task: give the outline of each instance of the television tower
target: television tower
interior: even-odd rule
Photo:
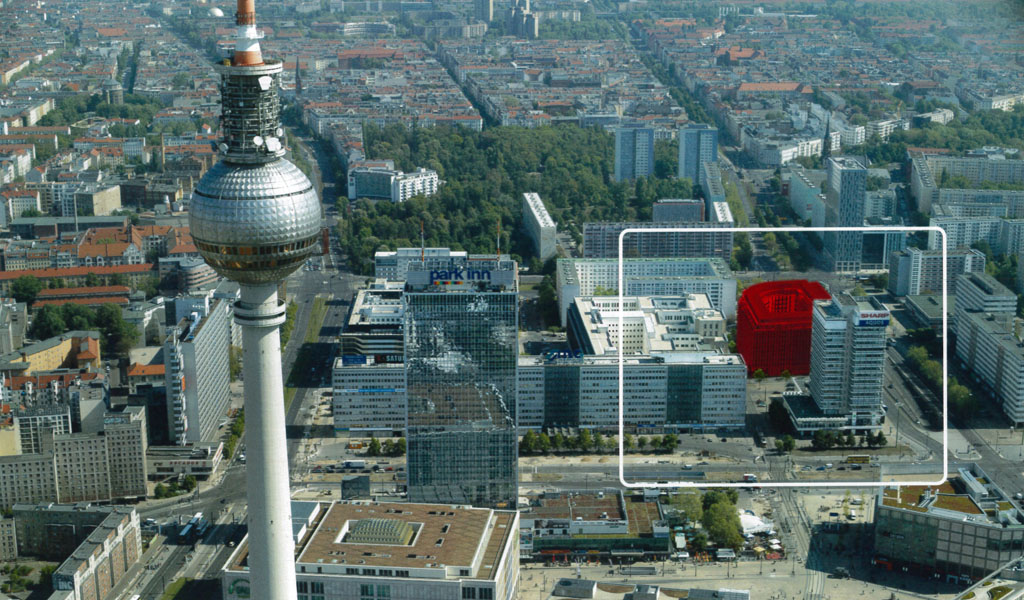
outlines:
[[[216,272],[240,284],[240,298],[234,307],[235,320],[243,330],[243,363],[247,434],[247,478],[250,584],[254,600],[295,600],[297,593],[290,507],[290,487],[286,440],[279,327],[285,320],[285,303],[278,298],[278,285],[319,247],[320,209],[318,197],[309,179],[284,157],[278,91],[283,63],[263,59],[259,43],[261,35],[256,29],[254,0],[237,0],[237,32],[233,59],[215,66],[222,78],[220,161],[207,172],[193,191],[190,208],[190,230],[200,254]]]

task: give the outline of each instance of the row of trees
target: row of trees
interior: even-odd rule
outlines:
[[[926,349],[922,346],[913,346],[908,350],[905,359],[931,390],[937,395],[942,393],[942,367],[939,361],[931,359]],[[958,418],[969,420],[978,408],[978,402],[972,391],[960,383],[955,377],[948,377],[948,400],[951,413]]]
[[[244,408],[239,412],[229,431],[229,434],[224,446],[224,456],[229,459],[234,455],[235,449],[241,437],[244,433],[245,425],[245,417]]]
[[[376,438],[371,438],[367,448],[367,456],[374,457],[384,456],[395,457],[405,455],[407,448],[406,438],[402,437],[397,440],[386,439],[383,444]]]
[[[521,455],[556,453],[561,452],[612,452],[618,447],[617,436],[606,436],[599,432],[583,429],[573,436],[568,436],[558,433],[551,435],[529,431],[520,439],[519,450]],[[640,452],[649,451],[670,453],[678,446],[679,440],[676,434],[666,434],[662,436],[643,436],[635,437],[631,434],[624,434],[623,445],[626,452]]]
[[[811,444],[815,450],[826,450],[834,448],[849,448],[866,447],[870,448],[883,447],[888,443],[886,437],[883,432],[874,433],[870,432],[859,437],[849,430],[844,433],[836,430],[817,430],[814,435]]]
[[[36,312],[28,334],[32,337],[41,340],[57,336],[71,330],[98,330],[101,335],[101,349],[103,354],[125,356],[138,340],[139,332],[134,325],[124,320],[121,308],[114,304],[105,304],[95,309],[77,304],[69,303],[61,306],[49,305],[44,306]]]

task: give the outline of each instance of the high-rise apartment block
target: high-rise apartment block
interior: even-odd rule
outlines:
[[[698,229],[702,231],[639,231],[626,233],[622,240],[622,257],[627,258],[678,258],[685,257],[730,259],[733,245],[732,216],[726,203],[715,203],[707,221],[653,222],[597,222],[585,223],[583,229],[583,258],[618,258],[620,254],[620,236],[626,229],[671,229],[675,228]]]
[[[827,167],[826,203],[825,208],[825,225],[829,227],[862,227],[864,223],[864,204],[866,187],[867,169],[858,159],[847,157],[835,157],[829,159]],[[824,232],[824,243],[827,265],[830,270],[845,273],[858,272],[861,267],[863,233],[856,231]]]
[[[662,199],[655,202],[652,207],[652,222],[697,222],[705,220],[705,202],[698,199]]]
[[[883,368],[885,359],[886,331],[890,321],[890,313],[877,299],[839,294],[827,300],[815,300],[812,316],[810,377],[809,389],[814,402],[825,417],[840,417],[845,419],[845,428],[859,430],[879,428],[883,415],[882,404]]]
[[[908,248],[899,252],[891,253],[889,261],[888,291],[897,296],[919,295],[933,293],[941,293],[944,275],[946,279],[947,293],[952,294],[955,290],[955,286],[958,276],[965,273],[984,272],[986,259],[984,253],[974,249],[961,249],[948,252],[945,266],[943,262],[943,254],[941,250],[924,250],[917,248]]]
[[[164,353],[169,437],[172,444],[181,445],[214,440],[221,420],[229,408],[229,348],[231,337],[231,312],[229,303],[222,299],[216,299],[209,303],[209,313],[196,311],[183,318],[171,329],[164,343]]]
[[[704,184],[704,173],[701,167],[702,163],[708,162],[717,163],[718,157],[718,132],[717,128],[701,123],[690,123],[678,131],[679,143],[678,168],[677,177],[682,178],[689,178],[695,186]]]
[[[985,273],[962,274],[957,280],[955,312],[956,356],[962,366],[978,378],[976,385],[992,394],[1011,421],[1018,425],[1024,423],[1024,346],[1020,334],[1020,320],[1016,318],[1016,297],[1013,292]]]
[[[654,145],[655,133],[654,129],[637,126],[619,127],[615,131],[615,150],[614,177],[615,181],[624,181],[652,175],[654,171]]]
[[[470,256],[464,261],[428,261],[409,265],[404,299],[406,386],[408,401],[408,492],[410,501],[451,503],[514,508],[518,492],[516,408],[515,392],[518,351],[518,275],[516,261],[496,256]]]
[[[526,231],[533,243],[535,253],[541,261],[545,261],[556,254],[557,234],[557,224],[550,216],[539,195],[531,192],[523,194],[523,206],[524,224]]]
[[[20,502],[87,502],[108,501],[125,498],[133,499],[145,496],[147,471],[145,455],[148,444],[145,409],[141,407],[127,407],[123,411],[106,413],[102,431],[94,433],[55,434],[51,428],[42,431],[40,452],[29,454],[15,454],[0,457],[0,480],[9,482],[0,487],[0,507],[8,507]]]

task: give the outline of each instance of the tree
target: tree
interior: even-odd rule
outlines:
[[[792,452],[796,447],[796,441],[794,437],[788,434],[781,437],[785,452]]]
[[[526,432],[519,443],[520,454],[532,454],[536,452],[538,442],[536,434],[531,430]]]
[[[792,377],[792,376],[791,372],[787,369],[785,369],[780,373],[780,377],[784,379],[788,379]]]
[[[605,449],[606,441],[605,437],[599,432],[595,432],[593,435],[593,444],[594,448],[598,453],[602,453]]]
[[[190,491],[194,490],[197,486],[197,481],[194,475],[188,474],[184,479],[183,483],[183,487],[186,491]]]
[[[758,369],[754,371],[753,375],[755,379],[759,382],[761,382],[765,379],[766,375],[763,369],[758,368]]]
[[[550,437],[545,433],[543,432],[538,435],[538,442],[537,446],[539,451],[546,454],[551,450],[551,445],[552,443]]]
[[[624,435],[623,441],[624,451],[626,452],[630,452],[636,449],[636,442],[633,435],[628,433]]]
[[[662,436],[652,436],[649,441],[649,443],[652,449],[653,450],[657,451],[661,449],[662,441]]]
[[[875,443],[877,447],[883,447],[887,445],[887,438],[883,432],[879,431],[875,437]]]
[[[242,364],[243,352],[242,348],[232,345],[229,348],[229,377],[232,382],[237,380],[242,371]]]
[[[561,433],[556,432],[551,438],[551,444],[552,450],[557,451],[561,450],[565,445],[565,436]]]
[[[648,443],[648,438],[644,436],[640,436],[637,440],[637,445],[638,449],[642,452],[647,447]]]
[[[15,280],[11,286],[11,294],[17,302],[23,302],[27,304],[31,304],[43,287],[42,283],[36,277],[29,275],[24,275]]]
[[[160,499],[167,497],[168,493],[167,487],[164,484],[160,483],[155,486],[154,490],[154,494],[155,498]]]
[[[715,544],[721,547],[728,547],[738,550],[743,545],[742,529],[738,513],[734,504],[726,500],[719,500],[707,507],[704,511],[701,521],[708,536]]]
[[[381,455],[382,449],[381,444],[379,440],[375,438],[371,438],[368,447],[367,451],[367,455],[373,457],[377,457]]]
[[[847,447],[854,447],[856,444],[856,440],[854,432],[851,430],[847,430],[844,437],[843,441],[843,445]]]
[[[37,313],[30,328],[30,335],[36,339],[43,340],[60,335],[67,331],[66,325],[61,315],[61,311],[56,306],[50,305],[45,305]]]
[[[780,439],[776,439],[775,442],[775,447],[777,451],[778,454],[781,454],[785,452],[785,446],[784,442]]]
[[[812,447],[817,450],[825,450],[833,448],[836,443],[836,432],[833,430],[820,429],[820,430],[815,431],[812,441]]]
[[[395,456],[402,456],[406,454],[407,450],[407,442],[405,437],[400,437],[395,443],[394,447],[395,449]]]
[[[122,312],[120,307],[112,303],[100,306],[96,313],[96,324],[100,330],[102,337],[101,341],[104,353],[120,356],[127,355],[128,351],[132,348],[138,339],[139,335],[138,329],[132,324],[124,320]]]
[[[703,551],[707,545],[708,541],[708,536],[703,531],[699,531],[690,538],[690,542],[693,546],[696,551]]]
[[[109,284],[112,285],[129,286],[129,282],[128,278],[125,274],[121,273],[116,273],[111,276],[109,280]]]
[[[93,272],[86,273],[86,280],[85,285],[88,287],[96,287],[102,285],[102,281],[97,274]]]
[[[590,431],[585,429],[581,429],[578,434],[576,444],[579,449],[584,452],[588,452],[593,446],[594,442],[593,437]]]
[[[671,503],[679,510],[684,513],[687,519],[692,522],[696,523],[700,522],[703,514],[703,507],[701,494],[697,491],[691,491],[689,492],[681,492],[675,495],[671,496]]]
[[[663,436],[661,446],[664,451],[669,452],[673,452],[675,449],[679,442],[678,436],[675,434],[667,434]]]

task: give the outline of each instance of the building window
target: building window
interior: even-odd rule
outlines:
[[[297,589],[298,593],[309,593],[309,586],[308,582],[304,581],[298,581],[297,584]]]
[[[463,600],[477,600],[476,592],[476,588],[468,587],[464,587],[462,590],[462,596]]]
[[[377,585],[376,587],[378,599],[391,599],[390,589],[390,585]]]
[[[315,594],[324,594],[324,582],[311,582],[311,592]]]

